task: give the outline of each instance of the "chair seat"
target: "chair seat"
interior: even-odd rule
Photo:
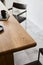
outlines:
[[[40,48],[39,50],[43,56],[43,48]]]
[[[26,17],[18,16],[13,14],[13,16],[17,19],[19,23],[24,22],[22,21],[26,20]]]

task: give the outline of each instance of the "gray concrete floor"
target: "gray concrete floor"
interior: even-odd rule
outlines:
[[[29,21],[29,18],[28,18],[29,16],[27,16],[27,20],[26,20],[26,23],[25,23],[25,21],[19,25],[22,25],[23,28],[25,29],[25,24],[26,24],[26,30],[28,34],[30,34],[32,37],[37,42],[37,46],[33,48],[28,49],[19,52],[14,53],[14,60],[16,65],[23,65],[29,62],[31,62],[37,60],[38,57],[38,51],[41,46],[43,48],[43,30],[40,30],[40,28],[38,28],[38,26],[36,26],[32,21]],[[12,2],[11,2],[12,0],[9,0],[7,1],[7,0],[6,0],[6,5],[8,9],[9,6],[11,7]],[[43,56],[41,54],[40,60],[42,64],[43,65]],[[13,0],[14,1],[14,0]],[[17,0],[16,0],[17,1]],[[9,1],[9,2],[8,1]]]

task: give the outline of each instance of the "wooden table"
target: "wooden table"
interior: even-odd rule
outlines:
[[[15,52],[23,50],[29,48],[33,47],[37,44],[36,43],[32,38],[22,27],[15,18],[11,15],[10,14],[10,18],[6,21],[0,21],[0,26],[1,24],[4,28],[4,32],[1,34],[0,35],[0,65],[14,65],[13,54]],[[5,6],[0,2],[0,6],[3,7]],[[0,9],[1,11],[1,7]],[[5,7],[4,9],[6,9]]]

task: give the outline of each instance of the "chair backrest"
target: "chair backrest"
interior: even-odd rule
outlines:
[[[26,9],[26,5],[24,4],[13,2],[13,7],[20,9]]]

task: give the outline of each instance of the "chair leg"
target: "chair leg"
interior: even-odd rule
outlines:
[[[38,61],[39,61],[40,55],[40,51],[39,49],[38,57]]]

